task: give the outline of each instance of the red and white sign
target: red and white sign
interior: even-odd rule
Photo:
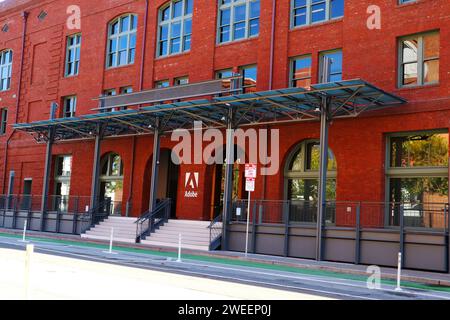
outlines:
[[[255,190],[255,180],[257,179],[253,178],[246,178],[246,191],[249,192],[254,192]]]
[[[256,164],[245,164],[245,177],[248,178],[256,178],[257,174],[257,168]]]

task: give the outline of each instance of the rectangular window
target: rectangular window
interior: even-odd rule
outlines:
[[[4,91],[9,90],[11,85],[12,63],[13,54],[12,50],[5,50],[0,52],[0,91]]]
[[[81,34],[78,34],[67,37],[67,50],[66,54],[65,75],[66,77],[78,75],[79,73],[80,56],[81,40]]]
[[[388,159],[387,174],[389,187],[387,188],[389,200],[391,204],[388,211],[388,224],[392,226],[400,226],[400,206],[403,206],[405,226],[427,228],[444,228],[445,224],[444,209],[445,205],[448,201],[448,158],[449,136],[448,132],[424,132],[400,134],[390,136],[388,140]]]
[[[399,55],[400,59],[399,82],[399,87],[408,86],[419,86],[429,84],[438,83],[439,81],[440,38],[439,32],[431,32],[433,33],[428,33],[401,38],[399,42]]]
[[[64,212],[68,211],[69,202],[70,186],[70,181],[72,165],[72,156],[68,155],[65,155],[56,157],[55,168],[55,191],[53,199],[53,207],[55,211]]]
[[[76,96],[67,96],[69,97],[64,97],[63,102],[64,109],[63,110],[63,117],[66,118],[75,117],[76,108],[77,98]]]
[[[243,81],[242,85],[244,94],[245,93],[254,92],[256,92],[257,82],[257,67],[256,65],[241,67],[240,72],[242,76]]]
[[[291,23],[292,27],[295,27],[313,24],[342,17],[344,16],[344,10],[345,0],[291,0],[292,4]]]
[[[334,51],[322,52],[320,55],[319,78],[319,83],[325,83],[338,81],[342,80],[343,65],[343,61],[342,50],[332,50]],[[324,74],[325,61],[329,61],[330,64],[328,70],[328,74]]]
[[[189,84],[189,78],[186,76],[184,77],[175,78],[174,83],[174,85],[178,86],[179,85],[184,85]]]
[[[259,30],[260,4],[260,0],[236,0],[232,1],[226,0],[220,0],[219,3],[218,26],[218,42],[222,43],[259,36]]]
[[[6,109],[1,109],[1,116],[0,131],[0,135],[2,135],[6,134],[7,124],[8,110]]]
[[[162,88],[166,88],[170,86],[169,80],[163,80],[161,81],[157,81],[155,84],[155,88],[160,89]]]
[[[291,59],[291,77],[290,86],[292,87],[309,88],[311,84],[311,79],[312,75],[311,73],[312,63],[312,59],[310,55],[306,55],[308,56],[303,56]]]

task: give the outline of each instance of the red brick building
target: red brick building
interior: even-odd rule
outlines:
[[[27,134],[13,129],[12,125],[49,119],[51,102],[59,103],[57,118],[94,113],[100,95],[144,90],[162,86],[208,81],[217,77],[218,71],[240,73],[261,91],[346,79],[360,78],[409,101],[399,108],[366,113],[358,118],[333,121],[330,127],[330,147],[335,159],[329,196],[338,201],[384,202],[389,201],[448,202],[448,133],[450,114],[450,50],[447,46],[450,36],[450,3],[446,0],[401,1],[397,0],[337,0],[320,2],[285,0],[239,0],[235,5],[228,1],[205,0],[179,1],[158,0],[70,1],[62,0],[20,1],[7,0],[0,3],[0,51],[3,55],[4,87],[0,87],[0,106],[4,131],[0,138],[0,183],[4,195],[8,192],[8,178],[11,171],[15,172],[12,194],[41,195],[45,161],[45,145],[39,145]],[[111,170],[117,173],[106,172],[100,192],[112,192],[121,213],[137,217],[147,210],[150,190],[149,180],[153,140],[152,135],[103,140],[101,147],[102,166],[111,154]],[[315,184],[304,173],[315,169],[307,166],[302,168],[291,179],[288,171],[295,171],[287,162],[304,142],[306,160],[313,158],[320,128],[316,121],[271,126],[280,130],[280,170],[278,175],[257,178],[256,199],[282,200],[315,198]],[[219,204],[217,168],[205,165],[182,165],[167,168],[158,197],[176,198],[176,217],[180,219],[210,220]],[[54,146],[49,195],[90,196],[94,140],[59,143]],[[198,173],[198,194],[196,198],[186,197],[185,175],[193,172]],[[320,79],[321,60],[328,55],[334,60],[330,79]],[[375,13],[367,10],[372,4],[380,8],[381,29],[368,28],[368,22]],[[161,140],[161,148],[170,150],[174,144],[167,136]],[[79,29],[74,19],[78,11],[68,6],[79,5],[81,19]],[[70,179],[57,169],[59,164],[69,166]],[[244,197],[243,188],[238,186],[237,198]],[[119,154],[122,162],[121,169],[114,164]],[[60,156],[70,156],[64,163]],[[161,162],[171,166],[165,157]],[[242,182],[243,165],[239,169]]]

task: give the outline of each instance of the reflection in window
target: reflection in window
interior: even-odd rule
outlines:
[[[159,32],[158,49],[157,56],[163,56],[180,53],[181,52],[189,51],[191,47],[192,24],[193,0],[174,0],[159,10]]]
[[[0,52],[0,91],[5,91],[10,89],[11,84],[12,64],[13,54],[12,50],[5,50]]]
[[[102,158],[101,165],[100,190],[100,203],[103,204],[103,209],[110,214],[121,214],[123,191],[123,163],[120,156],[114,153],[110,153]]]
[[[319,145],[317,141],[304,141],[296,148],[287,164],[285,175],[287,191],[287,199],[290,200],[290,220],[294,222],[316,222],[318,194],[319,174],[318,170],[319,166]],[[337,163],[333,153],[330,149],[329,151],[328,170],[327,177],[326,194],[327,200],[336,200],[336,194]],[[335,222],[334,208],[327,208],[326,217],[326,221],[331,224]]]
[[[444,167],[448,167],[448,158],[449,136],[447,133],[425,133],[394,137],[390,139],[391,143],[390,147],[391,157],[390,167],[396,167]]]
[[[223,43],[253,37],[259,34],[260,0],[219,0],[219,31],[218,42]]]
[[[342,80],[343,65],[343,61],[342,50],[334,50],[336,51],[323,52],[320,56],[320,67],[319,82],[322,83],[333,82]],[[328,76],[325,80],[323,73],[325,58],[330,58],[330,67]]]
[[[312,61],[311,56],[306,56],[300,57],[292,59],[291,87],[304,88],[309,88],[311,84],[311,75],[312,77],[311,71]]]
[[[302,26],[342,17],[344,14],[344,0],[292,0],[292,16],[291,18],[293,27]]]
[[[108,44],[107,67],[117,67],[134,63],[136,50],[137,15],[129,14],[118,18],[109,24],[108,37]]]
[[[63,156],[59,156],[56,158],[55,169],[55,195],[52,200],[53,202],[53,210],[61,212],[67,212],[69,204],[70,184],[71,171],[72,167],[72,156],[65,155]]]
[[[243,78],[243,85],[242,85],[244,93],[255,92],[256,92],[257,80],[257,66],[248,66],[244,67],[240,67],[240,71]]]
[[[400,78],[399,85],[402,86],[421,85],[439,82],[439,69],[440,47],[440,38],[438,32],[412,36],[406,38],[402,38],[399,45],[401,62],[400,60],[400,71],[399,69]]]
[[[389,211],[388,224],[399,227],[400,221],[400,204],[404,207],[405,226],[417,227],[440,228],[445,227],[444,207],[448,200],[448,143],[449,137],[448,133],[438,132],[425,132],[421,133],[393,136],[389,138],[389,166],[387,170],[389,189],[389,197],[392,207]]]

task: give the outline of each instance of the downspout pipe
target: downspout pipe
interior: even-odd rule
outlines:
[[[272,11],[271,32],[270,53],[270,60],[269,81],[269,90],[272,90],[273,77],[274,59],[274,48],[275,28],[276,7],[276,0],[272,0]]]
[[[145,59],[147,39],[147,32],[149,1],[147,0],[145,2],[144,24],[142,40],[141,63],[140,68],[139,81],[139,85],[138,90],[141,91],[143,90],[144,75]],[[134,167],[136,147],[136,136],[133,136],[132,141],[132,151],[131,166],[130,183],[128,201],[127,199],[126,215],[129,216],[130,214],[130,206],[132,199],[133,190],[134,172]]]
[[[26,10],[22,12],[23,24],[22,42],[21,47],[21,57],[19,71],[19,77],[17,93],[16,102],[16,106],[14,124],[17,124],[19,111],[21,92],[22,79],[23,73],[24,55],[25,47],[25,43],[27,28],[27,22],[29,14]],[[3,175],[3,194],[5,193],[6,181],[7,170],[8,148],[10,142],[15,132],[14,128],[13,130],[9,135],[7,139],[5,144],[4,155],[4,162],[3,166],[4,170]]]

